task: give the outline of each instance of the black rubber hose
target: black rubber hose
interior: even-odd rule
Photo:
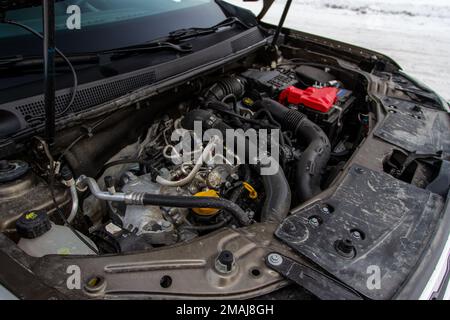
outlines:
[[[222,198],[206,197],[171,196],[169,195],[145,194],[143,198],[143,204],[146,205],[182,208],[212,208],[225,210],[229,212],[243,225],[248,225],[251,223],[251,219],[245,211],[233,202]]]
[[[331,152],[331,144],[326,134],[321,128],[311,121],[303,114],[295,110],[290,109],[271,99],[263,99],[255,103],[255,108],[268,110],[281,125],[283,129],[292,131],[298,137],[298,142],[307,146],[296,165],[296,192],[297,196],[301,202],[305,202],[321,192],[321,182],[323,173],[330,158]]]
[[[273,175],[261,175],[266,195],[264,205],[261,214],[261,221],[265,221],[281,223],[285,219],[289,212],[291,204],[291,190],[282,168],[280,167],[277,173]]]
[[[245,80],[238,78],[234,77],[232,78],[224,78],[217,82],[207,90],[204,96],[206,101],[217,101],[222,102],[226,98],[233,95],[236,99],[240,99],[244,95],[245,91]]]
[[[272,175],[261,175],[265,189],[266,197],[261,215],[261,221],[280,222],[284,220],[289,213],[291,202],[291,191],[283,170],[280,165],[278,171]],[[225,123],[211,112],[206,110],[202,110],[194,110],[185,115],[184,119],[182,121],[183,128],[190,130],[194,130],[194,121],[201,121],[204,129],[216,129],[222,132],[223,136],[226,137],[226,129],[233,129]],[[246,146],[248,151],[249,144],[247,144]]]

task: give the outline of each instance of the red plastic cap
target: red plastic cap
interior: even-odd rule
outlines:
[[[302,90],[293,86],[291,86],[283,91],[280,95],[280,103],[298,104],[302,104],[306,107],[313,109],[317,111],[325,113],[329,112],[336,102],[337,98],[338,90],[337,88],[333,87],[318,88],[310,87],[305,90]]]

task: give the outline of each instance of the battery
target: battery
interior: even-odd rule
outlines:
[[[305,114],[308,118],[310,120],[319,125],[326,133],[330,137],[334,136],[339,128],[342,126],[342,120],[343,116],[347,113],[354,102],[355,102],[356,98],[350,90],[334,88],[337,92],[336,93],[336,98],[334,102],[326,112],[321,111],[301,103],[299,104],[291,103],[287,103],[288,107],[295,109]]]

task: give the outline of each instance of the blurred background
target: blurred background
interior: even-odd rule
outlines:
[[[285,25],[286,27],[314,34],[371,49],[390,56],[409,74],[429,86],[446,99],[450,101],[450,0],[294,0]],[[263,20],[272,24],[278,24],[286,0],[276,0],[272,8]],[[244,2],[240,0],[226,0],[226,1],[249,9],[257,13],[262,9],[262,1],[254,2]]]

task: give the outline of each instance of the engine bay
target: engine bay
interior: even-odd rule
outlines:
[[[351,73],[317,64],[294,61],[284,59],[275,69],[253,62],[250,67],[235,66],[229,71],[206,76],[186,84],[188,94],[183,93],[183,99],[163,106],[154,118],[143,122],[136,142],[129,144],[115,142],[115,149],[121,144],[120,150],[103,162],[100,169],[82,170],[92,162],[106,155],[88,134],[62,145],[58,158],[54,158],[43,140],[35,139],[30,157],[19,161],[3,160],[1,170],[2,214],[0,218],[1,231],[14,239],[25,252],[36,257],[52,254],[115,254],[149,250],[184,242],[224,228],[234,229],[262,222],[281,222],[288,214],[290,209],[311,199],[331,184],[369,131],[369,114],[362,83],[357,82]],[[278,170],[270,174],[262,175],[266,159],[275,160]],[[202,135],[196,130],[196,124],[219,134]],[[252,149],[260,149],[263,140],[268,151],[250,155]],[[134,123],[128,123],[121,132],[126,135]],[[104,139],[117,139],[117,134],[105,133]],[[59,224],[58,235],[48,236]],[[90,127],[101,126],[104,119],[96,122]],[[261,136],[272,136],[276,130],[277,140]],[[229,140],[227,130],[235,133]],[[36,244],[36,240],[41,238],[50,237]],[[86,144],[77,150],[80,141]]]

